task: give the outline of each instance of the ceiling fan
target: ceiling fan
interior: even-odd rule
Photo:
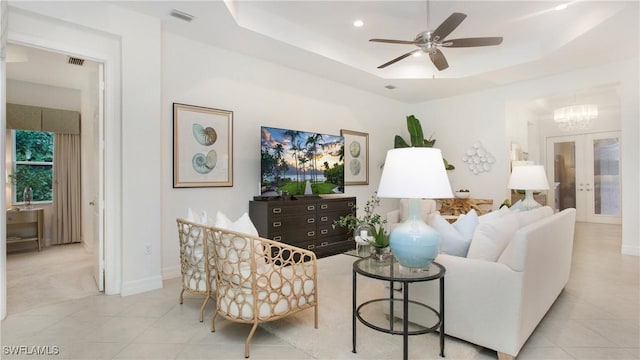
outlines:
[[[433,31],[428,30],[420,33],[416,36],[414,40],[401,40],[381,39],[375,38],[368,41],[387,43],[416,45],[418,49],[408,52],[377,67],[380,69],[384,68],[418,52],[428,53],[432,62],[440,72],[449,67],[448,63],[440,48],[476,47],[498,45],[502,43],[503,37],[486,37],[464,38],[446,40],[446,38],[452,31],[458,27],[467,16],[466,14],[456,12],[451,15]],[[429,18],[429,5],[427,1],[427,22]]]

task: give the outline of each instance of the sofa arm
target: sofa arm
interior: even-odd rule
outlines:
[[[519,326],[523,291],[522,286],[523,273],[514,271],[504,264],[441,254],[435,260],[446,268],[445,281],[445,302],[446,334],[507,354],[517,354],[521,341]],[[410,284],[409,298],[437,309],[439,305],[438,289],[439,285],[437,281]],[[423,325],[429,325],[430,314],[419,307],[410,306],[411,321]]]

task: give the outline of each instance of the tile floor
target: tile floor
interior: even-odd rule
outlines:
[[[197,322],[200,299],[187,297],[183,305],[178,305],[179,281],[175,279],[165,281],[163,289],[126,297],[99,295],[86,284],[80,285],[57,279],[49,271],[47,280],[37,283],[38,291],[21,289],[18,269],[27,270],[26,264],[38,256],[45,256],[46,252],[8,256],[8,316],[2,323],[2,359],[63,359],[243,359],[243,343],[248,331],[248,326],[218,320],[215,336],[209,332],[209,322]],[[568,285],[523,348],[518,359],[640,359],[639,257],[620,255],[621,226],[579,223],[577,227],[571,278]],[[251,345],[251,359],[309,359],[314,358],[303,349],[290,345],[265,330],[258,328]],[[11,345],[29,345],[49,346],[48,350],[57,356],[9,356],[8,352]],[[72,270],[83,283],[91,273],[91,266],[86,265]],[[495,352],[478,350],[469,358],[480,359],[495,358]],[[64,293],[65,288],[71,289],[71,298],[48,297],[42,295]],[[343,358],[358,359],[364,358],[345,349]],[[22,294],[36,294],[39,300],[19,299]],[[62,264],[70,264],[61,252],[57,255]],[[65,266],[53,267],[63,275]],[[30,274],[32,281],[38,281],[34,274]],[[209,306],[207,314],[214,308]]]

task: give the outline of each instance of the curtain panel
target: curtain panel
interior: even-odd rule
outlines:
[[[51,240],[55,244],[64,244],[77,242],[81,242],[81,171],[80,162],[81,158],[80,145],[80,136],[73,134],[56,134],[54,138],[54,192],[53,196],[55,208],[55,220],[53,224],[54,233]]]

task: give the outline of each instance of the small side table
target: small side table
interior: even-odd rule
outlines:
[[[444,336],[445,332],[444,321],[444,287],[445,267],[435,262],[427,269],[419,272],[414,272],[400,266],[393,256],[389,260],[381,262],[370,258],[365,258],[355,261],[353,265],[353,285],[352,290],[353,312],[352,327],[353,353],[356,353],[356,330],[357,320],[368,327],[378,331],[385,332],[390,334],[403,336],[403,359],[408,359],[408,335],[414,335],[425,334],[430,332],[439,331],[440,341],[440,356],[444,358]],[[389,282],[389,297],[372,299],[359,304],[357,302],[357,274],[370,278],[381,280]],[[409,283],[439,280],[439,310],[413,300],[409,300]],[[432,326],[409,331],[409,303],[429,309],[434,314],[436,321]],[[388,302],[390,312],[388,327],[381,327],[365,319],[362,313],[363,309],[372,304]],[[397,329],[394,325],[394,306],[395,302],[401,302],[403,307],[403,313],[402,329]],[[394,298],[394,282],[402,282],[403,295],[402,299]]]
[[[44,210],[40,208],[33,208],[29,209],[7,210],[6,215],[6,243],[8,244],[22,242],[35,242],[37,246],[37,250],[40,251],[42,245],[44,233],[43,225],[44,223]]]

